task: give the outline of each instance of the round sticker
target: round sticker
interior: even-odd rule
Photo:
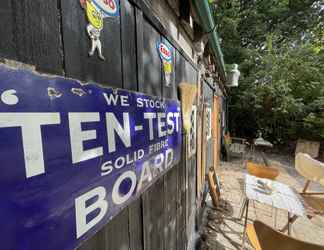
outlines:
[[[86,4],[86,11],[88,20],[91,25],[97,29],[102,29],[103,25],[103,19],[101,14],[95,7],[91,2],[87,1]]]
[[[171,61],[172,59],[172,53],[169,47],[165,44],[161,42],[162,43],[158,43],[158,50],[162,60]]]
[[[118,9],[118,5],[116,1],[117,0],[92,0],[96,7],[102,11],[104,15],[109,16],[117,16],[119,14]]]

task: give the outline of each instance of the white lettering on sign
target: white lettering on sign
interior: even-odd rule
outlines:
[[[173,113],[168,113],[167,116],[167,126],[168,124],[167,132],[169,135],[173,133],[174,131],[174,123],[172,119],[173,117]]]
[[[125,156],[121,156],[119,157],[114,161],[108,161],[104,162],[101,166],[101,176],[105,176],[110,174],[114,169],[118,169],[123,168],[127,163],[127,165],[132,164],[137,161],[142,159],[144,156],[144,150],[142,149],[140,149],[132,153],[133,155],[130,153]]]
[[[79,238],[98,223],[105,215],[108,209],[108,203],[105,199],[106,194],[106,190],[103,186],[99,186],[76,198],[75,201],[76,226],[76,237]],[[99,213],[91,221],[87,222],[87,215],[94,211],[99,209]],[[86,205],[87,201],[95,197],[97,197],[96,201],[90,205]]]
[[[159,154],[159,156],[158,154],[156,158],[155,156],[154,162],[155,170],[159,170],[159,172],[163,172],[164,154],[163,156],[163,154]]]
[[[173,149],[167,149],[165,153],[161,153],[155,156],[153,160],[153,164],[150,164],[150,160],[145,161],[142,166],[140,177],[137,183],[137,177],[135,171],[129,170],[121,174],[114,183],[111,194],[111,197],[114,204],[120,205],[128,201],[134,193],[136,186],[137,185],[136,194],[139,192],[153,180],[154,176],[153,175],[154,171],[162,172],[168,169],[172,165],[173,157]],[[76,237],[79,238],[101,221],[109,210],[108,211],[107,193],[109,193],[103,186],[99,186],[76,198],[75,201],[76,230]],[[128,190],[124,193],[120,193],[120,185],[127,179],[129,179],[131,184]],[[87,221],[87,216],[95,210],[99,210],[97,215],[89,221]],[[96,198],[92,204],[87,204],[87,201],[92,200]]]
[[[166,150],[166,154],[165,167],[166,169],[172,166],[173,159],[174,155],[173,149],[168,149]]]
[[[165,103],[162,101],[149,99],[141,98],[137,98],[137,107],[154,108],[165,108]]]
[[[137,191],[138,193],[142,188],[143,184],[146,182],[151,182],[153,178],[153,177],[150,166],[148,162],[144,162],[143,166],[142,164],[142,169],[140,179],[138,184]]]
[[[137,180],[136,174],[132,171],[127,171],[120,175],[114,184],[112,192],[112,199],[115,204],[120,205],[127,201],[130,198],[134,191],[136,186]],[[131,186],[128,191],[127,193],[122,195],[119,190],[121,183],[126,179],[132,180],[131,181]]]
[[[41,127],[47,125],[56,125],[61,123],[60,113],[0,113],[0,128],[7,128],[14,127],[21,128],[22,134],[22,143],[24,155],[26,178],[28,178],[45,173],[45,168]],[[97,140],[97,131],[94,129],[82,129],[82,125],[89,124],[94,124],[102,122],[99,112],[70,112],[68,116],[72,163],[75,164],[104,155],[104,145],[99,145],[95,147],[84,149],[84,142]],[[132,144],[130,113],[124,112],[119,120],[113,112],[107,112],[105,116],[107,143],[108,153],[113,153],[117,151],[117,140],[119,140],[121,145],[126,148],[130,148]],[[172,113],[156,112],[143,112],[143,118],[148,126],[149,141],[174,133],[174,130],[179,131],[179,112]],[[144,157],[144,150],[140,149],[132,156],[129,154],[119,157],[113,162],[108,162],[101,165],[102,176],[110,174],[112,170],[111,165],[115,168],[118,169],[131,164]],[[167,140],[159,143],[153,148],[149,145],[149,152],[156,152],[167,145]],[[143,125],[136,125],[133,130],[141,132],[143,129]],[[111,102],[118,102],[118,100],[122,103],[123,98],[114,99],[111,97]],[[157,133],[153,128],[157,126]],[[136,127],[142,128],[137,130]]]
[[[131,143],[130,128],[129,114],[127,113],[123,113],[123,128],[121,125],[118,121],[114,113],[106,113],[107,135],[108,133],[108,149],[109,153],[115,152],[116,150],[116,143],[115,132],[116,132],[123,143],[125,147],[131,147]]]
[[[129,106],[128,97],[128,96],[123,95],[119,95],[103,93],[103,95],[107,104],[107,105],[111,106],[112,105],[114,106],[118,105],[123,106]]]
[[[152,143],[149,147],[149,154],[157,152],[166,147],[168,147],[168,139],[164,139],[166,140],[153,144]]]
[[[26,177],[28,178],[45,173],[45,168],[44,164],[43,151],[42,135],[41,126],[49,125],[60,124],[60,113],[0,113],[0,128],[15,127],[21,128],[22,136],[22,141],[24,154]]]
[[[153,128],[153,119],[156,118],[156,113],[150,112],[145,112],[144,115],[144,119],[147,119],[149,123],[149,140],[153,140],[154,139]]]
[[[99,156],[103,155],[103,147],[99,147],[91,149],[84,150],[83,146],[83,142],[88,140],[92,140],[97,139],[96,130],[90,130],[82,131],[81,124],[88,122],[100,122],[100,117],[99,113],[68,113],[69,120],[70,136],[71,143],[72,159],[72,164],[77,163],[98,157]]]
[[[176,112],[178,113],[173,113],[174,118],[176,118],[176,130],[178,133],[179,129],[179,119],[180,113]]]
[[[160,138],[166,136],[166,130],[164,130],[165,126],[165,122],[161,120],[164,119],[165,121],[166,115],[165,113],[158,113],[158,137]]]
[[[3,103],[9,105],[14,105],[18,104],[19,100],[18,96],[16,95],[17,91],[13,89],[8,89],[10,90],[7,90],[2,93],[0,98]]]

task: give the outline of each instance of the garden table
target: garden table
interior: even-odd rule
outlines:
[[[307,209],[302,198],[295,189],[289,186],[279,182],[267,179],[260,178],[247,174],[245,176],[245,194],[246,198],[243,204],[241,211],[241,219],[245,209],[244,235],[245,233],[248,217],[249,201],[252,200],[265,204],[269,205],[275,208],[284,210],[288,212],[288,233],[290,236],[290,225],[291,215],[296,216],[301,216],[303,217],[308,215]]]
[[[263,139],[260,134],[260,137],[254,140],[253,144],[255,145],[253,146],[260,150],[260,153],[263,160],[266,166],[269,166],[269,163],[266,155],[264,151],[265,148],[272,148],[273,146],[274,145],[270,142]],[[254,150],[253,151],[254,153]]]

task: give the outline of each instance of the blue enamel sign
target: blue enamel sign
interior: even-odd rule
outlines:
[[[81,84],[76,81],[57,77],[53,78],[26,71],[11,69],[0,65],[0,152],[1,156],[0,193],[1,249],[41,249],[73,249],[96,233],[124,207],[137,197],[180,160],[181,146],[181,122],[179,102],[175,100],[162,99],[124,90],[104,88],[94,84]]]

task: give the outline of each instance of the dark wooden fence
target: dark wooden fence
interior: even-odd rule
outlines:
[[[61,75],[85,81],[96,82],[102,85],[110,86],[143,92],[151,95],[174,99],[178,98],[177,87],[180,82],[185,81],[195,84],[198,80],[198,73],[194,64],[184,54],[180,46],[173,41],[147,6],[141,1],[120,0],[120,17],[105,19],[101,38],[106,61],[101,61],[96,56],[88,57],[90,42],[86,32],[86,21],[84,11],[80,6],[79,0],[2,0],[0,7],[0,31],[2,35],[0,41],[0,58],[5,59],[11,59],[34,65],[39,72]],[[114,250],[125,249],[145,249],[149,250],[168,249],[186,249],[190,235],[195,229],[195,223],[192,219],[196,213],[196,155],[187,160],[183,160],[156,183],[136,201],[126,208],[91,239],[79,247],[83,250],[90,249],[109,249]],[[156,42],[164,38],[168,39],[175,48],[174,61],[175,74],[170,87],[165,86],[163,78],[161,62],[157,53]],[[212,100],[208,94],[208,101]]]

